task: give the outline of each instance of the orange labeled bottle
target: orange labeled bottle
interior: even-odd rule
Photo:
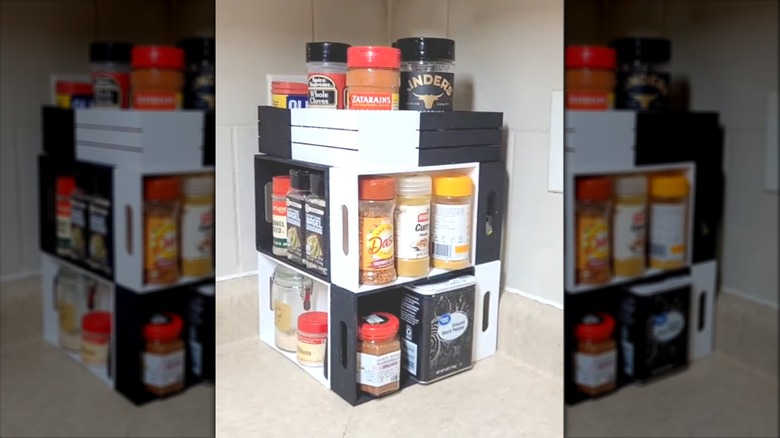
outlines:
[[[394,213],[396,189],[395,179],[391,177],[362,177],[359,183],[359,204],[360,284],[380,285],[390,283],[398,277],[395,267],[394,234]]]
[[[180,275],[179,264],[179,227],[180,205],[180,180],[175,177],[146,178],[145,185],[144,242],[145,248],[145,283],[150,284],[168,284],[177,282]]]
[[[139,46],[132,48],[131,95],[131,108],[141,110],[179,110],[182,106],[182,91],[184,84],[184,53],[181,49],[171,46]]]
[[[588,177],[578,179],[576,190],[577,199],[576,214],[576,250],[577,282],[581,284],[601,284],[610,281],[611,276],[610,263],[610,222],[612,187],[611,179],[606,177]]]

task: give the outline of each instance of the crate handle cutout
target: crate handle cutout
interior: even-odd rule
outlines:
[[[270,224],[272,221],[273,210],[272,199],[272,182],[267,182],[264,187],[264,194],[265,216],[265,221]]]
[[[349,214],[348,209],[346,205],[342,204],[341,208],[342,216],[342,250],[344,255],[347,256],[349,255],[349,241],[348,222]]]
[[[486,236],[492,236],[494,229],[494,218],[497,212],[496,209],[496,200],[497,194],[495,190],[489,192],[487,199],[487,211],[486,217],[485,232]]]
[[[347,327],[345,322],[341,321],[339,322],[340,332],[340,342],[339,361],[345,371],[347,368]]]
[[[269,290],[269,309],[274,312],[273,301],[273,274],[269,279],[269,287],[268,292]]]
[[[125,206],[126,224],[126,250],[129,255],[133,255],[133,247],[132,243],[133,239],[132,230],[133,230],[132,217],[132,206],[128,204]]]
[[[486,332],[488,330],[489,326],[490,301],[490,296],[491,292],[487,291],[483,297],[483,304],[482,327],[482,332]]]
[[[705,319],[706,297],[706,291],[702,291],[699,296],[699,313],[698,330],[699,332],[703,331],[705,324]]]

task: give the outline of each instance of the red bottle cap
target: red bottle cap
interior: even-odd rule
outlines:
[[[132,51],[132,68],[164,68],[181,70],[184,66],[184,51],[174,46],[135,46]]]
[[[328,314],[325,312],[307,312],[302,314],[298,318],[297,327],[300,332],[316,334],[327,334],[328,328]]]
[[[361,320],[358,331],[360,340],[379,341],[386,340],[393,337],[399,330],[400,323],[397,317],[389,313],[383,312],[376,312],[372,314],[361,318]]]
[[[601,342],[611,339],[615,326],[615,322],[614,318],[607,314],[602,312],[598,312],[593,314],[589,314],[584,317],[582,322],[575,327],[575,337],[580,341]]]
[[[111,331],[111,312],[99,311],[97,312],[92,312],[85,314],[82,318],[82,330],[86,332],[105,334],[109,334]]]
[[[56,194],[61,195],[68,196],[72,194],[75,189],[75,178],[71,176],[59,176],[56,181]]]
[[[151,322],[144,327],[143,332],[145,339],[152,341],[169,342],[179,339],[182,330],[183,324],[182,318],[172,312],[165,312],[162,314],[156,314],[151,318]]]
[[[565,68],[597,68],[614,70],[616,66],[616,54],[614,49],[603,46],[570,46],[565,49]]]
[[[283,175],[281,176],[274,176],[272,179],[272,190],[274,195],[286,195],[290,188],[290,175]]]
[[[601,200],[609,199],[612,195],[612,182],[610,178],[606,177],[589,177],[587,178],[581,178],[577,180],[576,194],[578,199]]]
[[[400,49],[391,47],[375,46],[354,46],[347,49],[347,61],[348,67],[357,68],[387,68],[400,69],[401,55]]]

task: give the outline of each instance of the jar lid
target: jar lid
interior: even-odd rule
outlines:
[[[590,313],[584,316],[582,321],[575,329],[575,336],[578,340],[583,341],[599,342],[609,340],[611,337],[615,327],[615,321],[613,317],[603,312],[597,312],[595,313]]]
[[[306,62],[322,62],[347,63],[347,51],[351,46],[348,44],[336,42],[310,42],[306,44]]]
[[[164,312],[153,315],[148,324],[144,326],[143,333],[146,340],[154,340],[162,342],[170,342],[178,339],[181,333],[183,325],[182,318],[171,312]]]
[[[389,339],[396,335],[399,329],[400,323],[398,317],[386,312],[375,312],[367,316],[362,316],[358,331],[359,339],[373,341],[380,341]]]
[[[616,67],[616,57],[615,50],[609,47],[603,46],[568,46],[565,51],[565,68],[590,68],[613,69]]]
[[[455,61],[455,43],[452,39],[425,37],[411,37],[399,39],[395,42],[393,47],[400,49],[401,53],[401,59],[404,61]]]
[[[652,63],[664,63],[670,61],[671,49],[671,44],[669,40],[664,38],[637,37],[627,37],[614,40],[608,45],[616,50],[617,57],[621,62],[636,61]]]
[[[689,184],[687,178],[681,175],[659,175],[651,178],[650,187],[651,195],[659,197],[684,197],[688,195]]]
[[[320,334],[327,334],[328,330],[328,315],[326,312],[316,311],[311,312],[306,312],[301,314],[298,318],[297,323],[297,327],[299,331],[307,333]]]
[[[311,173],[309,177],[310,181],[310,190],[312,194],[322,197],[325,196],[325,181],[324,174],[320,173]]]
[[[280,176],[274,176],[272,179],[272,190],[273,194],[278,195],[286,195],[290,188],[290,175],[282,175]]]
[[[400,69],[401,53],[399,49],[391,47],[377,46],[353,46],[348,48],[347,57],[348,67],[357,68],[385,68]]]
[[[469,196],[473,194],[473,183],[471,177],[464,175],[458,175],[456,176],[437,176],[433,178],[432,188],[433,188],[433,196],[443,196],[458,197]]]
[[[56,181],[56,193],[59,195],[70,195],[74,190],[76,185],[74,177],[70,176],[59,176]]]
[[[91,95],[93,91],[92,84],[87,82],[65,81],[56,81],[56,94],[83,95]]]
[[[156,177],[154,178],[146,178],[144,186],[144,196],[146,199],[165,200],[172,200],[180,198],[180,180],[176,177]]]
[[[185,58],[188,62],[195,62],[204,60],[214,62],[215,60],[215,37],[191,37],[189,38],[184,38],[177,43],[177,47],[183,50]]]
[[[272,278],[275,283],[283,283],[282,286],[287,287],[299,287],[308,288],[313,286],[313,280],[297,271],[286,267],[280,264],[274,269],[273,278]]]
[[[396,188],[396,183],[395,178],[383,176],[373,176],[371,177],[361,177],[359,180],[359,199],[364,200],[391,200],[395,198]]]
[[[615,193],[619,195],[646,195],[647,191],[647,178],[644,176],[637,175],[633,176],[619,177],[615,178]]]
[[[396,192],[397,196],[412,196],[416,195],[423,196],[431,194],[432,186],[431,177],[426,175],[409,175],[407,176],[402,176],[397,178],[396,185]]]
[[[107,334],[111,333],[111,312],[98,311],[96,312],[92,312],[85,314],[82,318],[82,330],[87,332]]]
[[[131,52],[133,48],[132,44],[124,42],[118,42],[107,41],[103,42],[94,42],[90,44],[90,62],[114,62],[128,64],[131,62]]]
[[[132,49],[132,68],[165,68],[182,70],[184,66],[184,51],[174,46],[159,46],[150,45],[146,46],[137,46]]]
[[[290,184],[291,188],[298,190],[302,190],[306,191],[310,190],[310,174],[308,171],[295,169],[291,169],[289,173],[290,177]]]
[[[197,176],[185,177],[183,190],[186,195],[212,195],[215,191],[215,183],[213,175],[201,175]]]
[[[308,84],[304,83],[292,82],[276,81],[272,81],[272,94],[308,94]]]
[[[610,178],[606,177],[590,177],[586,178],[581,178],[577,180],[577,186],[576,191],[578,199],[603,200],[609,199],[612,195],[612,182]]]

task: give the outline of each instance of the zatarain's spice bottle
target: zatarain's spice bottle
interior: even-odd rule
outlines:
[[[615,70],[616,64],[615,51],[609,47],[593,46],[570,46],[565,49],[565,108],[575,110],[608,110],[614,107]]]
[[[140,110],[176,110],[182,108],[182,91],[184,84],[184,53],[180,48],[169,46],[137,46],[132,51],[131,96],[131,107]]]
[[[306,62],[308,73],[308,89],[309,95],[308,108],[321,108],[344,109],[345,93],[347,66],[347,51],[350,45],[336,42],[312,42],[306,44]]]
[[[452,111],[454,99],[455,44],[453,40],[441,38],[414,37],[400,39],[394,44],[401,52],[401,88],[399,108],[403,110],[432,111]]]
[[[359,47],[350,47],[347,52],[348,71],[346,80],[347,92],[347,109],[358,110],[398,110],[400,74],[400,50],[390,47],[361,46]]]

